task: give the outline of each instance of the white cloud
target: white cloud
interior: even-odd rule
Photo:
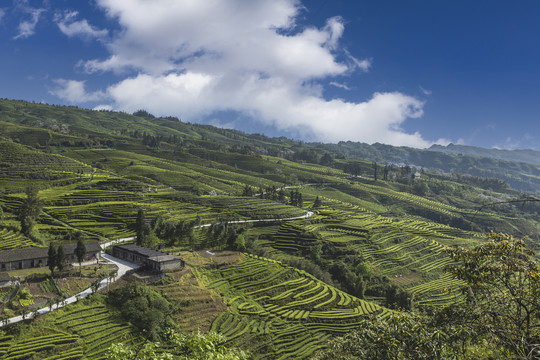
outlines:
[[[360,60],[353,56],[348,50],[344,49],[344,52],[348,58],[351,64],[350,66],[353,70],[357,68],[365,72],[369,72],[370,69],[372,65],[372,59],[366,59]]]
[[[108,35],[108,30],[100,30],[92,26],[88,23],[86,19],[75,21],[78,15],[78,11],[70,11],[63,14],[55,14],[55,21],[59,28],[62,33],[69,37],[73,37],[77,36],[85,39],[98,38],[102,38]]]
[[[57,85],[55,89],[49,91],[49,93],[58,97],[71,103],[82,103],[101,100],[107,96],[102,91],[91,92],[87,92],[85,88],[85,81],[81,81],[61,79],[55,79],[54,82]]]
[[[5,15],[5,10],[0,8],[0,21],[1,23],[2,19]]]
[[[32,8],[28,6],[26,1],[21,1],[17,3],[16,8],[20,11],[30,16],[30,20],[20,21],[18,28],[18,34],[13,39],[25,38],[29,37],[35,33],[35,29],[40,19],[41,15],[45,10],[41,8]]]
[[[113,110],[113,107],[110,105],[104,104],[100,104],[102,105],[99,105],[93,108],[93,110],[105,110],[109,111]]]
[[[340,88],[346,90],[351,90],[351,88],[347,85],[342,83],[338,83],[338,82],[333,81],[329,83],[329,85]]]
[[[344,77],[356,71],[368,72],[372,63],[371,59],[358,60],[339,44],[345,29],[344,20],[339,17],[330,18],[323,27],[300,26],[295,22],[303,10],[299,0],[217,1],[171,0],[96,0],[97,4],[122,28],[106,44],[111,56],[105,59],[92,59],[80,63],[87,72],[113,71],[118,74],[136,72],[107,88],[106,92],[86,93],[83,82],[65,83],[55,94],[71,101],[106,98],[116,109],[131,111],[143,108],[157,115],[175,115],[187,121],[213,121],[216,112],[232,111],[280,130],[298,133],[308,139],[327,141],[351,140],[423,147],[431,145],[419,133],[407,134],[400,126],[408,119],[422,116],[423,102],[398,92],[375,93],[370,100],[357,102],[324,98],[322,80],[329,80],[331,85],[346,88],[342,82],[333,81],[337,76]]]
[[[149,110],[162,115],[167,114],[172,114],[187,113],[191,116],[198,116],[212,112],[211,107],[216,107],[217,104],[211,105],[212,99],[201,92],[210,85],[213,79],[211,76],[197,73],[186,73],[184,74],[172,74],[158,77],[142,74],[134,78],[128,78],[112,86],[108,89],[108,93],[115,101],[120,108],[132,112],[144,107]],[[208,106],[208,110],[204,109]]]
[[[131,112],[143,107],[152,113],[159,115],[174,114],[182,114],[183,119],[198,118],[209,115],[215,111],[236,110],[283,131],[291,131],[298,132],[311,139],[336,142],[342,140],[385,143],[418,147],[426,147],[431,145],[418,134],[406,134],[399,127],[407,118],[416,118],[421,116],[423,103],[415,98],[398,93],[376,93],[369,101],[358,103],[346,102],[342,100],[334,100],[328,101],[303,90],[300,85],[295,86],[273,79],[254,76],[238,79],[232,92],[226,89],[231,86],[232,79],[215,77],[194,73],[184,73],[155,77],[148,75],[140,75],[125,80],[111,87],[108,91],[118,107]]]
[[[424,95],[428,95],[427,96],[432,94],[432,90],[430,90],[426,89],[421,86],[419,86],[420,89]]]

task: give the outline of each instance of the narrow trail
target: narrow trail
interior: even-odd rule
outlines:
[[[15,323],[34,318],[35,316],[42,315],[76,302],[80,299],[84,298],[94,293],[90,287],[81,292],[49,307],[49,306],[41,308],[24,316],[21,315],[0,321],[0,328]],[[114,282],[122,277],[129,270],[137,269],[139,265],[124,261],[103,252],[100,257],[119,267],[115,278],[106,278],[101,281],[98,290],[105,288],[109,284]],[[306,211],[306,214],[301,216],[286,218],[260,219],[230,221],[225,223],[232,224],[252,223],[261,222],[286,221],[304,219],[308,218],[314,215],[314,212],[310,211]],[[127,237],[106,242],[100,245],[103,250],[110,246],[120,243],[134,240],[136,237]],[[218,222],[216,223],[211,223],[195,226],[195,228],[204,228],[223,223],[225,222]]]

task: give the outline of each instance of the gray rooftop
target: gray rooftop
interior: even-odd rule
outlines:
[[[48,258],[48,247],[28,247],[24,248],[0,251],[0,263],[6,263],[10,262],[28,260],[44,258]],[[98,252],[102,250],[98,242],[85,242],[86,252]],[[65,251],[66,256],[73,254],[77,244],[65,244],[67,245],[62,245]]]
[[[122,249],[141,256],[153,261],[160,262],[170,261],[175,260],[181,259],[177,256],[169,254],[156,250],[134,244],[127,244],[123,245],[116,245],[115,248]]]

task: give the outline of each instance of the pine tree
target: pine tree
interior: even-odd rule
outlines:
[[[49,244],[48,255],[48,266],[51,272],[51,276],[53,276],[55,267],[56,267],[56,251],[52,243]]]
[[[63,271],[65,263],[65,257],[66,259],[65,251],[63,247],[64,246],[59,245],[56,252],[56,266],[60,272]]]
[[[139,209],[137,216],[136,223],[136,241],[137,245],[142,245],[146,243],[147,242],[147,238],[149,227],[146,223],[144,210],[143,209]]]
[[[77,243],[77,245],[75,249],[75,254],[77,258],[79,265],[80,275],[81,277],[81,264],[86,254],[86,247],[82,239],[79,239]]]

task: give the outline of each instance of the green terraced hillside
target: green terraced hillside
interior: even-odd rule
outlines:
[[[74,242],[81,239],[105,241],[137,235],[139,213],[147,229],[146,246],[159,246],[172,253],[190,254],[194,251],[237,251],[248,254],[243,261],[224,265],[188,263],[198,282],[174,288],[183,274],[171,274],[172,282],[155,285],[175,303],[190,305],[172,315],[180,328],[197,329],[197,314],[207,308],[211,310],[200,326],[222,332],[230,345],[245,346],[259,358],[307,358],[326,343],[328,338],[354,330],[367,313],[383,316],[389,312],[418,307],[436,309],[464,301],[456,290],[463,284],[444,271],[450,260],[445,249],[450,246],[470,247],[483,243],[489,230],[525,237],[534,248],[540,244],[540,201],[522,201],[524,195],[495,180],[417,170],[378,159],[379,164],[357,157],[349,147],[306,143],[195,124],[186,124],[176,119],[134,116],[129,114],[36,104],[0,99],[0,250]],[[5,338],[0,347],[10,357],[56,358],[55,349],[65,349],[65,357],[103,358],[108,344],[135,333],[125,321],[109,321],[106,308],[89,308],[84,311],[96,315],[95,330],[80,323],[77,311],[56,319],[52,330],[36,336],[52,336],[35,344],[25,337]],[[40,206],[29,231],[23,229],[24,210],[30,188],[36,188]],[[199,307],[192,304],[203,299],[209,303]],[[12,314],[21,309],[7,309],[3,315]]]

